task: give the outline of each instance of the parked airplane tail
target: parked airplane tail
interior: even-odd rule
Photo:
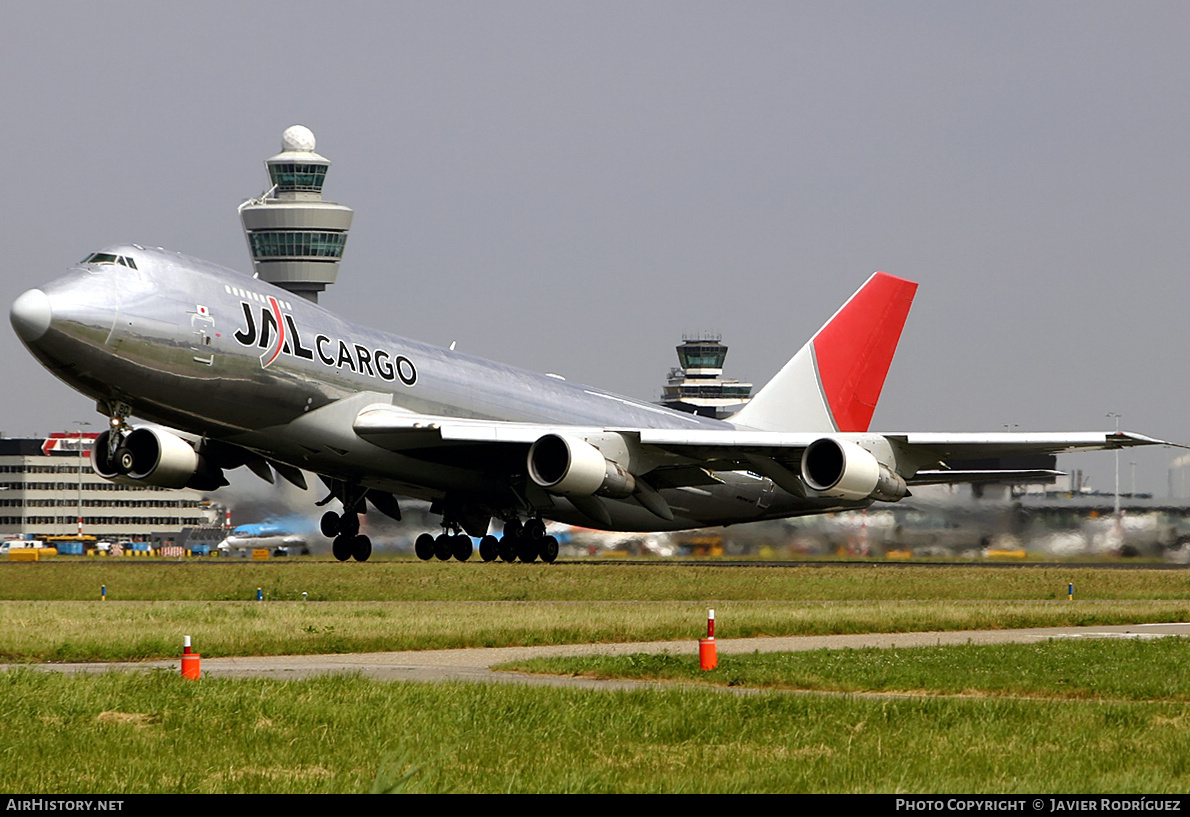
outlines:
[[[863,432],[867,431],[918,284],[877,271],[793,357],[730,421],[742,427],[771,431]]]

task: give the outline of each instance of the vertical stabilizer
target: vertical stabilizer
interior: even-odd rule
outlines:
[[[867,431],[918,284],[877,271],[870,278],[743,409],[728,419],[739,426],[773,431]]]

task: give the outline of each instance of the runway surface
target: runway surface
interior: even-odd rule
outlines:
[[[266,677],[284,680],[337,672],[358,672],[378,680],[434,682],[450,681],[514,683],[600,689],[626,689],[657,685],[649,682],[612,681],[556,676],[543,676],[495,671],[492,666],[533,657],[603,654],[662,653],[698,655],[697,639],[683,641],[461,649],[322,655],[204,658],[200,662],[203,677]],[[745,653],[874,647],[879,648],[967,644],[1026,643],[1058,638],[1155,638],[1169,636],[1190,636],[1190,623],[1068,627],[997,630],[814,636],[717,640],[717,650],[720,656]],[[161,668],[180,669],[180,660],[165,661],[31,665],[36,669],[69,673],[156,669]]]

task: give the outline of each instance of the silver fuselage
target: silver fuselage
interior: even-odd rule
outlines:
[[[106,406],[118,401],[130,406],[136,416],[192,434],[238,445],[272,459],[322,475],[406,496],[434,499],[452,495],[496,509],[508,505],[523,452],[496,456],[481,447],[456,446],[397,453],[360,438],[351,426],[361,408],[386,403],[417,415],[616,428],[732,428],[728,423],[678,412],[597,389],[383,333],[345,321],[320,306],[260,280],[177,253],[128,245],[105,249],[105,253],[134,260],[136,268],[118,263],[87,263],[22,296],[13,310],[13,324],[32,353],[62,381]],[[607,501],[614,528],[624,530],[680,529],[780,517],[869,504],[798,498],[776,488],[770,480],[749,472],[718,473],[718,484],[662,491],[676,518],[664,521],[631,499]],[[593,522],[559,496],[537,511],[546,517],[588,526]]]

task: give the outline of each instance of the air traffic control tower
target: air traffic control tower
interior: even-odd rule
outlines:
[[[722,419],[741,409],[751,396],[752,384],[723,377],[723,369],[728,348],[717,334],[683,335],[683,343],[676,348],[681,368],[671,368],[662,396],[661,405],[684,412]]]
[[[293,125],[282,134],[282,152],[265,161],[272,187],[258,198],[246,200],[239,208],[242,224],[258,277],[317,303],[318,294],[335,281],[353,216],[351,208],[322,200],[322,188],[330,161],[315,152],[315,136],[306,126]]]

